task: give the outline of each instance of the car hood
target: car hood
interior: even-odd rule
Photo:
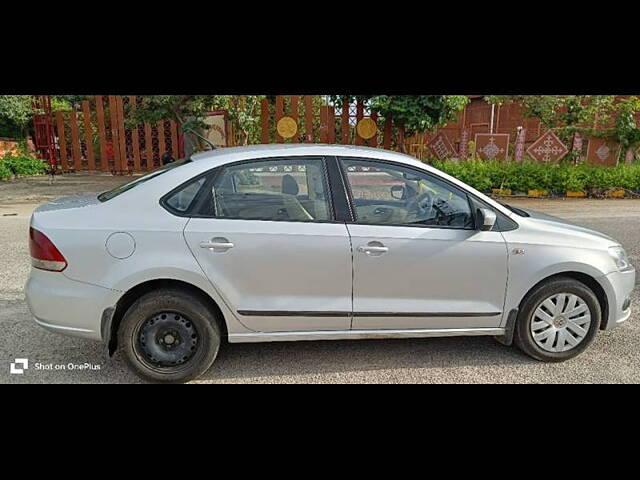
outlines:
[[[519,208],[529,215],[528,220],[539,227],[544,228],[562,229],[564,232],[569,234],[573,232],[581,236],[587,235],[610,242],[617,245],[620,243],[613,238],[602,233],[567,221],[563,219],[533,210],[521,208]]]
[[[43,204],[36,208],[35,213],[50,212],[54,211],[81,208],[102,203],[98,200],[98,193],[83,193],[59,198],[47,203]]]

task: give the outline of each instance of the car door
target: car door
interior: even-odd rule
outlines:
[[[476,231],[469,196],[459,188],[423,170],[392,163],[359,159],[340,159],[355,219],[348,227],[353,247],[353,329],[450,329],[496,327],[501,324],[507,277],[507,248],[500,231]]]
[[[211,282],[237,316],[238,320],[250,329],[263,332],[349,329],[352,304],[351,253],[349,236],[344,222],[335,222],[327,179],[325,159],[300,157],[247,161],[220,167],[213,180],[205,188],[198,215],[190,220],[184,232],[187,243]]]

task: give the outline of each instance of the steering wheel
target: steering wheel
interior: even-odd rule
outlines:
[[[431,193],[426,191],[408,200],[407,205],[407,211],[412,214],[417,218],[428,216],[431,212],[433,207],[433,197]]]
[[[437,225],[450,225],[448,226],[458,225],[460,221],[464,220],[464,225],[469,215],[465,212],[457,212],[452,209],[450,204],[443,199],[442,197],[438,196],[433,201],[432,207],[435,211],[435,220]]]

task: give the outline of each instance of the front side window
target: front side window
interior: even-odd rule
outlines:
[[[217,176],[207,200],[203,207],[205,211],[201,213],[219,218],[227,218],[253,220],[298,221],[310,222],[331,220],[331,212],[323,159],[319,158],[306,158],[302,159],[281,159],[250,162],[224,167]]]
[[[357,223],[382,225],[423,226],[461,228],[473,229],[473,218],[468,198],[465,192],[427,173],[398,165],[358,159],[342,159],[341,164],[349,185]]]

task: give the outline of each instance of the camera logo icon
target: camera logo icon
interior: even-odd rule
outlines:
[[[20,375],[24,373],[25,372],[23,371],[28,369],[28,359],[15,359],[15,362],[11,362],[10,367],[10,374],[18,374]]]

